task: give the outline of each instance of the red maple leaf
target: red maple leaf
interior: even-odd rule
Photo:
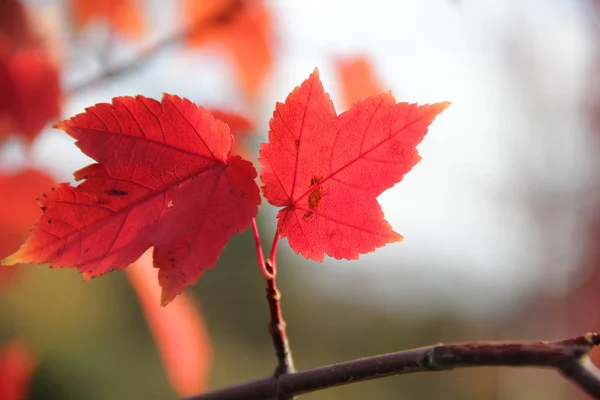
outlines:
[[[324,90],[316,69],[311,76],[288,96],[284,104],[278,103],[270,123],[269,143],[261,145],[260,158],[263,193],[270,203],[283,208],[278,214],[278,230],[280,237],[287,237],[291,248],[310,259],[322,261],[325,254],[338,259],[357,259],[359,254],[370,252],[388,243],[403,239],[388,225],[376,197],[396,183],[421,159],[415,147],[422,140],[435,116],[448,107],[449,103],[419,106],[415,104],[397,103],[390,93],[367,98],[354,104],[350,109],[338,116],[328,95]]]
[[[154,264],[159,270],[159,283],[163,287],[162,304],[166,304],[199,278],[204,270],[213,266],[229,238],[235,233],[246,229],[257,212],[260,201],[259,189],[255,182],[256,171],[251,163],[231,154],[232,137],[226,124],[217,120],[205,109],[177,96],[165,95],[161,102],[141,96],[114,98],[112,104],[96,104],[85,112],[56,125],[77,140],[76,144],[85,154],[99,162],[74,173],[75,180],[85,180],[76,187],[63,183],[41,197],[40,203],[44,212],[24,245],[14,254],[3,261],[6,266],[19,262],[48,263],[55,267],[77,267],[87,280],[115,269],[122,269],[140,257],[149,246],[154,246]]]
[[[37,364],[34,357],[23,341],[16,339],[0,350],[0,399],[5,400],[24,400],[28,397],[30,383],[32,376]]]
[[[192,298],[185,293],[180,294],[167,308],[159,306],[161,294],[160,289],[155,283],[156,271],[152,266],[152,256],[149,249],[135,262],[125,270],[139,300],[143,312],[161,357],[168,378],[172,386],[180,397],[190,396],[205,391],[208,385],[208,378],[212,356],[212,350],[209,337],[202,316]]]
[[[70,2],[74,23],[79,30],[83,29],[95,21],[102,21],[106,23],[115,31],[131,37],[139,37],[142,33],[144,29],[144,25],[139,2],[134,0],[104,0],[100,1],[94,0],[70,0]]]
[[[214,44],[223,47],[231,55],[239,83],[249,98],[253,98],[258,92],[272,64],[272,52],[271,48],[272,34],[272,26],[269,12],[262,0],[207,0],[203,1],[187,0],[185,4],[185,17],[192,28],[188,37],[189,44],[193,46],[202,46],[208,44]]]

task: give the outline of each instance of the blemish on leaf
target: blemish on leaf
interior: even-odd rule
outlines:
[[[47,223],[50,224],[52,223],[52,219],[48,219]]]
[[[308,205],[311,210],[315,210],[318,206],[324,194],[323,189],[320,185],[314,189],[310,192],[308,199]],[[321,177],[313,177],[310,182],[310,186],[313,186],[319,182],[324,178]]]
[[[169,208],[173,207],[173,202],[172,200],[170,201],[169,201],[168,205],[167,203],[167,208]]]
[[[294,143],[296,148],[299,148],[299,145],[300,143],[298,139],[296,139]]]
[[[113,196],[124,196],[128,194],[128,192],[127,191],[123,191],[115,188],[112,188],[112,189],[105,191],[108,195]]]

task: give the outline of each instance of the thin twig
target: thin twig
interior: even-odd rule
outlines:
[[[274,270],[276,271],[276,254],[279,238],[279,233],[278,229],[277,229],[274,236],[270,253],[269,259],[271,262]]]
[[[273,277],[267,280],[266,296],[269,307],[270,313],[269,332],[272,338],[278,361],[278,365],[275,371],[274,377],[279,378],[284,375],[295,371],[290,347],[286,332],[286,324],[283,318],[281,306],[281,296],[276,283],[276,273],[271,260],[266,260],[265,263],[267,271]]]
[[[132,71],[141,66],[149,60],[170,46],[179,42],[187,37],[191,34],[202,29],[208,30],[213,26],[217,26],[226,23],[232,19],[233,14],[243,9],[244,2],[249,0],[232,0],[222,2],[223,7],[210,15],[206,19],[198,21],[194,24],[183,29],[175,32],[159,40],[155,43],[140,51],[133,59],[111,68],[107,68],[98,75],[93,77],[66,90],[69,95],[72,95],[90,88],[97,85],[107,79],[115,77]]]
[[[268,280],[273,278],[273,275],[269,273],[266,268],[265,261],[262,248],[258,227],[255,218],[252,218],[252,227],[253,235],[257,252],[257,262],[260,271],[264,279],[268,281]]]
[[[556,369],[595,399],[600,399],[600,372],[590,361],[589,354],[593,346],[600,344],[600,334],[589,333],[582,336],[554,342],[478,342],[431,346],[370,357],[275,377],[260,379],[224,388],[186,399],[189,400],[258,400],[275,399],[279,396],[286,395],[290,396],[361,381],[396,375],[418,372],[447,370],[464,367],[489,366],[551,367]]]

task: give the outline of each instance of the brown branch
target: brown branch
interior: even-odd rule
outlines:
[[[209,31],[211,28],[228,23],[233,17],[235,13],[240,12],[243,8],[245,2],[251,0],[231,0],[222,2],[222,8],[211,14],[205,19],[199,20],[194,24],[161,39],[138,53],[133,59],[111,68],[106,69],[98,75],[72,87],[65,92],[71,95],[86,90],[99,84],[105,80],[111,78],[133,71],[170,46],[184,39],[191,34],[202,30]]]
[[[595,399],[600,399],[600,372],[591,362],[589,354],[593,346],[600,344],[600,334],[590,333],[582,336],[554,342],[478,342],[431,346],[360,359],[295,373],[286,374],[247,382],[188,398],[186,400],[263,400],[306,393],[351,383],[390,376],[416,372],[447,370],[465,367],[496,366],[545,367],[556,369]]]
[[[283,318],[281,307],[281,295],[278,289],[276,281],[276,271],[271,260],[265,260],[266,271],[270,274],[271,278],[267,280],[266,298],[269,306],[270,318],[268,329],[273,341],[278,362],[278,365],[274,373],[274,378],[277,379],[287,374],[295,372],[291,350],[286,332],[286,324]],[[278,398],[282,400],[293,399],[293,393],[287,394],[278,394]]]

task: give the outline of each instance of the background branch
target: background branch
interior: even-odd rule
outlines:
[[[592,363],[589,357],[591,349],[600,343],[600,334],[589,333],[583,336],[552,342],[479,342],[452,344],[442,344],[370,357],[294,373],[260,379],[224,388],[189,398],[186,400],[234,400],[238,399],[253,400],[275,399],[282,396],[291,396],[351,383],[395,375],[418,372],[447,370],[464,367],[487,366],[551,367],[556,369],[595,399],[600,399],[600,372]]]
[[[183,40],[192,33],[204,30],[208,32],[211,28],[228,23],[236,13],[241,11],[246,2],[252,0],[231,0],[222,2],[222,7],[205,18],[198,21],[194,24],[161,39],[155,43],[142,50],[132,59],[116,66],[107,68],[98,75],[74,86],[65,91],[70,95],[86,90],[97,85],[107,79],[115,77],[133,71],[158,54],[170,46]]]

